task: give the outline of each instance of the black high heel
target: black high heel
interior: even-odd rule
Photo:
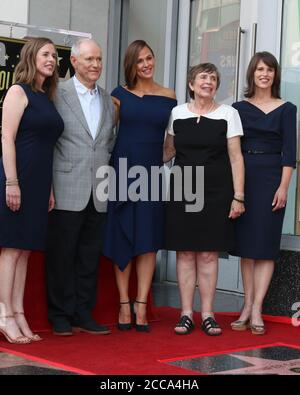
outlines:
[[[147,302],[144,302],[135,300],[133,304],[130,306],[132,306],[132,310],[134,317],[135,325],[137,333],[138,332],[150,332],[150,328],[149,324],[137,324],[137,316],[135,311],[134,310],[134,304],[136,303],[143,304],[147,305]]]
[[[132,326],[132,324],[130,323],[121,323],[119,321],[117,326],[120,331],[126,331],[131,330]],[[120,305],[127,304],[129,304],[130,305],[130,309],[132,312],[132,307],[131,309],[132,304],[129,302],[131,301],[126,301],[128,302],[120,302]]]

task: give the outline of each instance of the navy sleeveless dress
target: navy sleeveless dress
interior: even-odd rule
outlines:
[[[244,131],[244,136],[241,140],[245,166],[245,213],[235,221],[235,249],[231,254],[246,258],[260,260],[273,260],[278,259],[285,208],[272,212],[272,205],[274,196],[280,184],[283,166],[296,167],[296,106],[289,102],[283,104],[274,110],[267,114],[246,100],[232,104],[239,111]]]
[[[54,145],[61,134],[64,126],[62,119],[56,110],[52,101],[50,101],[46,93],[32,91],[29,85],[19,84],[27,95],[28,103],[21,120],[15,141],[17,174],[21,193],[21,206],[19,211],[13,212],[6,206],[6,190],[5,183],[6,179],[2,159],[0,161],[0,247],[43,251],[45,246],[47,227],[49,198],[52,180],[52,166]]]
[[[165,96],[147,95],[140,97],[119,86],[111,94],[120,100],[120,124],[116,143],[111,160],[111,165],[116,170],[117,185],[125,180],[130,188],[131,180],[123,174],[125,162],[121,162],[121,167],[119,172],[119,158],[126,158],[128,171],[133,166],[143,166],[150,174],[152,166],[163,166],[163,145],[165,133],[172,108],[177,104],[176,100]],[[156,252],[164,247],[165,219],[165,205],[162,200],[156,201],[134,201],[127,199],[122,200],[117,197],[116,201],[109,200],[108,204],[107,221],[104,239],[103,254],[109,258],[123,271],[132,258],[145,253]],[[150,177],[149,179],[148,198],[150,195]]]

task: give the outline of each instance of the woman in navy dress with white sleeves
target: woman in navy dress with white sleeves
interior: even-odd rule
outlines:
[[[266,332],[261,314],[263,301],[268,289],[274,270],[274,262],[279,255],[281,235],[288,189],[293,170],[296,164],[296,106],[289,102],[284,102],[280,97],[280,67],[275,57],[267,51],[255,54],[249,65],[247,73],[247,87],[245,95],[246,99],[233,105],[239,112],[243,124],[244,136],[242,140],[242,148],[245,164],[245,214],[236,221],[236,248],[234,254],[241,257],[241,264],[245,296],[244,308],[238,320],[231,324],[233,330],[245,330],[249,325],[253,334],[261,335]]]

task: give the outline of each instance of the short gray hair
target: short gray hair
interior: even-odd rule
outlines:
[[[98,46],[101,50],[101,47],[98,42],[93,39],[87,38],[81,38],[74,42],[74,43],[71,48],[71,55],[75,57],[81,56],[80,55],[80,50],[81,44],[83,44],[85,42],[91,42]]]
[[[194,99],[195,95],[193,90],[191,90],[190,85],[194,83],[196,78],[198,74],[203,72],[211,74],[211,73],[215,73],[217,77],[217,89],[219,88],[221,81],[220,73],[218,69],[214,64],[210,63],[201,63],[190,68],[188,72],[187,79],[187,87],[191,98]]]

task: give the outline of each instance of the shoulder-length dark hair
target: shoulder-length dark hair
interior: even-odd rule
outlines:
[[[125,80],[126,84],[129,89],[133,89],[136,86],[137,82],[137,74],[136,70],[138,58],[141,50],[146,47],[149,49],[153,56],[154,57],[154,53],[150,46],[143,40],[136,40],[130,44],[126,51],[124,61],[124,68]]]
[[[275,56],[268,52],[264,51],[265,52],[259,52],[254,55],[251,60],[248,67],[247,74],[246,79],[247,77],[247,86],[244,94],[246,98],[250,98],[254,96],[255,92],[254,74],[257,68],[258,62],[262,61],[269,67],[275,70],[274,81],[272,87],[272,97],[277,98],[281,98],[280,94],[281,74],[281,69],[279,64]]]
[[[26,42],[22,48],[20,56],[20,60],[15,70],[15,82],[20,83],[24,83],[29,84],[31,88],[35,93],[37,91],[36,84],[36,59],[38,51],[44,46],[48,44],[52,44],[55,47],[54,43],[50,39],[38,37],[39,38],[33,38]],[[57,86],[59,78],[58,73],[58,66],[56,61],[55,69],[52,76],[45,79],[44,83],[42,88],[47,94],[50,99],[53,100]]]

